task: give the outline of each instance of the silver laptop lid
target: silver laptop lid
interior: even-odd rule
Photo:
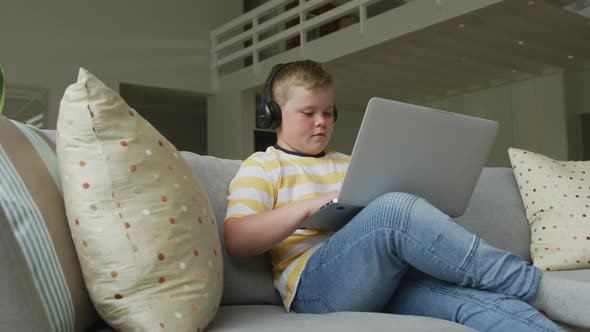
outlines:
[[[373,97],[369,102],[351,156],[351,161],[338,198],[339,203],[347,205],[364,206],[382,194],[389,192],[405,192],[420,196],[451,217],[463,215],[493,145],[499,124],[494,121]]]

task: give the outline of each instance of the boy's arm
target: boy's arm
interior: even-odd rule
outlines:
[[[224,228],[225,245],[229,254],[235,257],[242,257],[258,255],[263,253],[271,249],[291,235],[310,214],[322,206],[338,196],[338,191],[329,193],[310,199],[295,202],[285,206],[262,213],[247,216],[240,218],[232,218],[225,221]]]

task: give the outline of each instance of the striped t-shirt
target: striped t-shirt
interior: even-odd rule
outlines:
[[[255,153],[245,160],[230,185],[228,209],[225,220],[264,212],[287,205],[293,202],[311,198],[340,189],[348,166],[350,157],[344,154],[332,151],[327,151],[315,156],[304,155],[284,150],[276,145],[263,152]],[[295,294],[301,273],[312,253],[320,247],[333,233],[299,229],[271,250],[271,256],[275,285],[281,296],[285,307],[288,312]]]

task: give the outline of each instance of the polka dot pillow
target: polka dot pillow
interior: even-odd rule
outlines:
[[[531,255],[535,265],[545,270],[568,270],[590,268],[590,162],[574,161],[557,161],[542,155],[520,149],[510,148],[508,152],[530,226],[531,230]]]
[[[172,331],[202,331],[215,315],[222,293],[222,257],[215,217],[201,182],[175,148],[117,94],[84,69],[80,69],[78,81],[67,88],[61,102],[57,128],[57,152],[62,180],[67,217],[87,288],[97,310],[103,319],[117,330],[132,331],[149,331],[165,329]]]

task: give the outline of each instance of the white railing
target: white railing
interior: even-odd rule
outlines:
[[[211,43],[211,63],[213,75],[213,81],[217,82],[217,75],[238,70],[251,65],[254,69],[260,61],[299,46],[303,47],[308,42],[322,36],[320,29],[329,25],[328,30],[332,32],[353,24],[358,24],[359,32],[363,35],[365,22],[368,18],[367,9],[370,5],[377,10],[381,9],[386,11],[392,8],[390,0],[272,0],[214,30],[210,33]]]

